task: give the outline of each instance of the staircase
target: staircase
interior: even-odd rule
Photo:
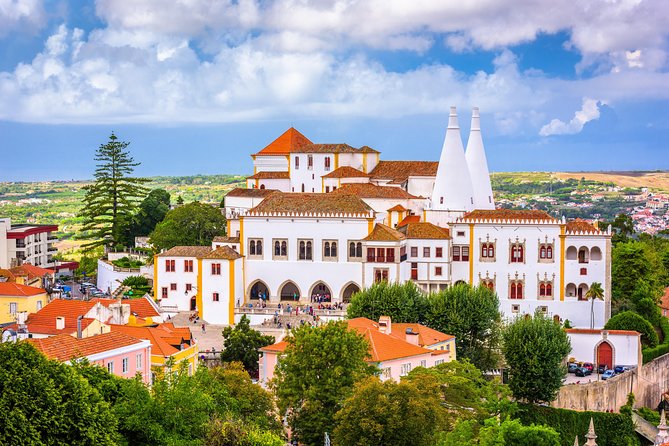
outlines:
[[[640,416],[636,412],[632,412],[632,419],[637,433],[642,436],[648,440],[652,443],[654,443],[659,431],[657,427]]]

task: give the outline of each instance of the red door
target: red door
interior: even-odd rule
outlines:
[[[607,342],[602,342],[597,349],[597,365],[606,365],[607,369],[612,369],[613,367],[612,359],[613,355],[612,346]]]

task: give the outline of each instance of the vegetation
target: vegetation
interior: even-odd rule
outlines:
[[[593,282],[586,293],[585,297],[591,301],[591,321],[590,328],[593,329],[595,324],[594,305],[594,300],[604,300],[604,291],[600,282]]]
[[[134,296],[142,297],[146,294],[151,292],[151,288],[149,282],[147,278],[143,276],[132,276],[125,278],[122,282],[122,286],[127,286],[131,288],[129,295]]]
[[[322,445],[325,432],[332,434],[336,425],[335,416],[346,399],[352,395],[354,383],[374,373],[376,369],[365,362],[368,357],[368,342],[357,332],[348,330],[346,321],[331,322],[319,327],[304,325],[293,330],[286,340],[288,344],[284,354],[275,369],[275,376],[270,385],[277,396],[280,413],[286,416],[294,437],[300,444],[311,445]]]
[[[372,320],[378,321],[380,316],[390,316],[392,321],[403,323],[411,323],[424,321],[427,305],[426,298],[422,291],[411,281],[400,284],[382,281],[373,284],[368,288],[353,295],[347,309],[348,318],[365,317]]]
[[[238,362],[242,364],[251,377],[258,378],[258,365],[259,349],[270,344],[274,343],[274,337],[265,335],[250,327],[250,321],[246,315],[242,315],[241,320],[234,326],[229,326],[224,328],[222,333],[224,338],[224,348],[221,353],[221,359],[223,363]]]
[[[643,358],[643,363],[649,362],[656,358],[665,354],[669,353],[669,320],[665,317],[661,317],[659,324],[661,331],[663,335],[663,342],[655,347],[647,347],[642,350]]]
[[[91,232],[92,240],[85,245],[86,248],[94,248],[101,245],[114,246],[120,244],[122,237],[122,222],[130,219],[137,200],[147,194],[147,189],[143,185],[149,180],[131,177],[135,167],[139,165],[130,155],[127,149],[129,142],[120,142],[113,132],[107,144],[100,145],[96,152],[95,159],[99,163],[94,174],[95,180],[93,184],[84,187],[86,193],[80,214],[84,221],[82,230]]]
[[[641,342],[644,347],[655,347],[658,343],[658,337],[652,325],[645,319],[641,316],[631,311],[624,311],[613,316],[606,324],[604,328],[611,330],[632,330],[641,333]]]
[[[142,266],[144,266],[144,262],[137,260],[132,259],[128,257],[122,257],[122,258],[115,260],[111,262],[114,266],[121,268],[130,269],[136,269]]]
[[[564,360],[571,350],[571,345],[566,333],[559,324],[537,312],[533,317],[519,317],[506,327],[503,333],[503,345],[502,350],[508,367],[509,379],[509,387],[514,397],[518,400],[532,403],[543,402],[549,403],[554,400],[567,373]]]
[[[534,446],[538,445],[553,446],[560,446],[559,435],[552,427],[532,424],[528,426],[522,425],[519,421],[508,418],[501,422],[496,418],[489,418],[481,428],[471,421],[462,423],[452,432],[443,437],[437,446],[468,446],[474,444],[489,446]]]
[[[226,230],[226,220],[219,208],[197,202],[193,202],[176,208],[167,213],[164,220],[156,226],[155,230],[150,235],[150,240],[156,250],[170,249],[175,246],[199,246],[210,245],[214,237],[218,235],[224,235]]]
[[[135,246],[135,237],[142,236],[147,236],[155,229],[156,225],[162,221],[170,209],[170,194],[163,189],[154,189],[149,193],[139,205],[135,213],[129,219],[124,221],[121,230],[120,243],[125,246]]]

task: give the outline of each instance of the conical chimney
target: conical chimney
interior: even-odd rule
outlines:
[[[479,110],[477,106],[473,108],[470,132],[467,144],[466,159],[469,171],[471,177],[475,209],[495,209],[495,207],[487,161],[481,133]]]
[[[474,199],[471,180],[463,146],[455,107],[451,107],[450,112],[448,126],[441,154],[432,196],[432,210],[467,211],[474,209]]]

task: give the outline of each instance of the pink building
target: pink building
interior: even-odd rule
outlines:
[[[660,304],[659,304],[661,311],[662,316],[669,317],[669,287],[667,287],[664,294],[661,298]]]
[[[60,334],[52,337],[26,340],[29,342],[49,358],[64,362],[86,358],[90,363],[104,367],[111,373],[123,378],[133,378],[139,373],[146,384],[151,384],[151,341],[138,339],[123,333],[115,332],[110,332],[81,339],[65,334]]]
[[[398,381],[416,367],[430,367],[456,359],[455,342],[455,337],[431,329],[418,324],[393,324],[389,317],[383,315],[378,323],[366,318],[356,318],[347,321],[349,329],[355,330],[364,336],[369,344],[369,363],[376,365],[379,369],[381,380],[391,379]],[[273,377],[276,365],[288,345],[285,340],[260,349],[262,355],[259,360],[259,377],[262,385],[266,385]]]

